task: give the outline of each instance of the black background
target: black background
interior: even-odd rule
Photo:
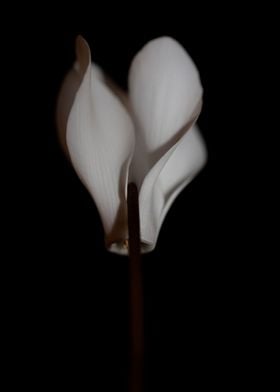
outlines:
[[[208,147],[209,159],[206,167],[175,201],[163,224],[155,251],[143,257],[143,274],[145,305],[145,390],[152,391],[184,389],[197,390],[205,386],[223,390],[239,385],[244,376],[243,385],[260,378],[251,365],[259,347],[255,345],[255,333],[249,320],[258,302],[251,285],[254,271],[243,245],[249,241],[246,231],[250,204],[239,173],[243,170],[242,153],[243,142],[235,135],[244,115],[244,97],[247,93],[241,86],[248,69],[245,58],[254,43],[254,34],[244,28],[248,21],[242,10],[222,10],[192,9],[162,6],[161,10],[152,13],[148,6],[137,4],[121,11],[112,9],[97,11],[85,10],[84,17],[90,17],[91,24],[83,22],[83,18],[66,23],[70,12],[61,17],[59,28],[54,26],[52,17],[42,26],[39,18],[33,28],[19,31],[13,47],[17,56],[16,68],[22,71],[17,97],[23,104],[23,114],[18,114],[22,126],[18,133],[21,153],[17,183],[23,194],[16,203],[20,213],[12,223],[12,233],[19,237],[18,246],[9,250],[21,254],[11,261],[13,272],[10,293],[15,299],[11,312],[14,348],[9,353],[18,366],[17,376],[10,379],[40,391],[43,386],[64,388],[72,386],[78,390],[126,390],[128,363],[128,259],[107,252],[104,246],[102,225],[93,201],[64,157],[57,142],[54,117],[57,94],[64,76],[74,61],[74,41],[77,34],[82,34],[91,46],[93,60],[102,66],[106,72],[125,88],[128,69],[134,55],[149,40],[162,35],[170,35],[179,41],[189,53],[199,69],[204,90],[204,107],[198,122]],[[72,18],[76,9],[69,5]]]

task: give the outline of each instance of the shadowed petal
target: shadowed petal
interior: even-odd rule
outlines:
[[[106,242],[109,247],[112,242],[125,240],[127,235],[126,210],[126,188],[128,173],[128,169],[134,149],[134,134],[133,125],[130,117],[118,98],[111,92],[102,80],[102,75],[90,62],[90,49],[84,40],[80,42],[82,46],[81,51],[88,54],[88,61],[86,65],[86,71],[80,86],[75,96],[74,102],[68,120],[66,138],[68,150],[74,167],[80,178],[93,197],[100,214],[106,235]],[[119,251],[115,246],[114,251]]]
[[[193,126],[156,164],[146,177],[142,186],[139,199],[140,204],[141,239],[146,246],[141,250],[145,251],[152,251],[156,244],[157,239],[161,226],[166,215],[174,200],[184,187],[188,185],[202,168],[206,162],[207,156],[206,148],[203,140],[197,127]]]

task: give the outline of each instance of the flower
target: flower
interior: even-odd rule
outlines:
[[[57,116],[58,127],[61,140],[79,177],[94,199],[104,227],[106,244],[109,250],[121,254],[127,254],[127,249],[124,245],[128,236],[127,221],[127,183],[133,181],[139,189],[139,205],[141,240],[141,252],[148,252],[154,249],[162,223],[173,201],[185,186],[189,184],[206,162],[207,154],[204,142],[195,123],[201,109],[203,92],[198,72],[193,62],[182,46],[171,37],[161,37],[148,42],[133,59],[129,74],[129,95],[125,94],[121,89],[115,86],[92,61],[89,47],[85,40],[79,36],[76,41],[76,62],[64,80],[58,99]]]

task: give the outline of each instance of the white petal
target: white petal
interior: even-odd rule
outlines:
[[[134,149],[134,134],[133,125],[130,117],[119,100],[106,86],[102,81],[102,76],[88,60],[86,72],[76,96],[68,119],[66,139],[71,160],[80,178],[91,194],[94,199],[102,220],[106,236],[106,240],[108,247],[112,242],[124,240],[127,236],[126,201],[126,188],[128,173],[128,169]],[[113,246],[113,251],[122,252],[122,247]],[[90,51],[84,40],[83,44],[86,49],[90,60]]]
[[[193,126],[156,164],[146,177],[142,186],[139,199],[141,230],[141,239],[143,244],[142,251],[145,252],[151,251],[155,246],[160,229],[164,219],[168,211],[176,197],[182,190],[185,186],[189,184],[196,175],[202,168],[206,162],[207,156],[206,147],[197,127]]]
[[[129,74],[129,92],[137,126],[137,146],[138,156],[136,153],[134,165],[134,179],[140,185],[143,178],[148,171],[163,154],[168,151],[173,144],[177,134],[194,116],[202,97],[202,89],[197,69],[193,62],[182,46],[170,37],[162,37],[149,42],[134,58]]]

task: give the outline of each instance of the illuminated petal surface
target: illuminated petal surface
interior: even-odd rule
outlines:
[[[80,43],[83,51],[88,51],[88,60],[86,69],[83,79],[75,97],[70,113],[67,124],[66,141],[72,163],[80,178],[93,197],[100,214],[106,235],[106,242],[108,246],[127,237],[126,228],[126,189],[128,170],[134,147],[134,134],[133,125],[129,115],[119,100],[108,88],[102,80],[102,76],[97,68],[91,65],[89,48],[83,39]]]
[[[129,92],[136,125],[136,142],[137,148],[133,163],[132,179],[140,186],[144,177],[155,163],[175,144],[182,135],[181,130],[198,115],[202,96],[202,89],[198,72],[191,58],[180,44],[170,37],[162,37],[151,41],[136,55],[132,63],[129,74]]]

